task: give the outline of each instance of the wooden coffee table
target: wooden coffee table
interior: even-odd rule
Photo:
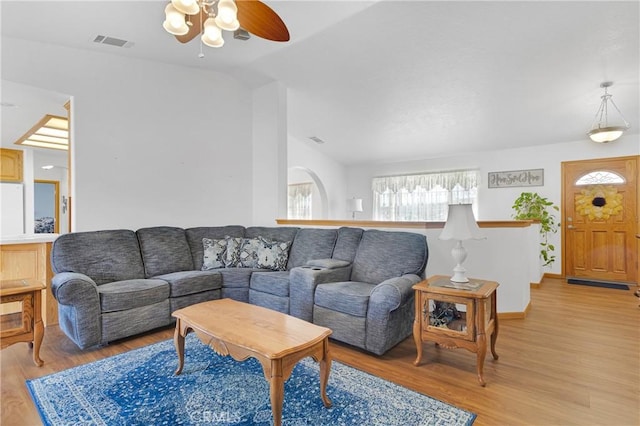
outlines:
[[[229,299],[221,299],[193,305],[173,312],[173,316],[177,318],[174,340],[178,356],[178,367],[175,374],[180,374],[183,369],[185,338],[188,333],[193,330],[201,341],[212,348],[217,353],[224,356],[230,355],[234,359],[241,362],[252,356],[259,361],[270,384],[270,398],[275,426],[281,424],[284,395],[284,382],[289,378],[296,363],[309,355],[320,364],[320,394],[325,407],[330,408],[332,403],[325,393],[331,366],[328,337],[332,332],[331,330],[273,310]]]

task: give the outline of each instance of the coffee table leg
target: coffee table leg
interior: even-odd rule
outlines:
[[[326,393],[326,389],[328,382],[331,366],[332,361],[329,354],[328,345],[328,339],[325,339],[323,346],[323,356],[319,363],[320,369],[320,388],[321,396],[323,403],[326,408],[330,408],[332,404]]]
[[[281,426],[284,394],[284,383],[282,375],[272,375],[270,378],[270,400],[272,408],[272,413],[275,426]]]
[[[184,357],[185,337],[181,333],[180,326],[181,320],[178,318],[176,322],[176,326],[174,334],[174,343],[176,348],[178,359],[178,366],[175,372],[175,375],[179,375],[183,369],[184,361]]]

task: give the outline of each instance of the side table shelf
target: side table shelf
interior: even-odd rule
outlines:
[[[41,297],[42,291],[45,287],[41,282],[29,280],[2,280],[0,284],[0,348],[3,349],[15,343],[22,342],[28,342],[33,349],[33,361],[38,366],[42,366],[43,362],[40,358],[39,353],[44,333],[44,327],[41,314]]]
[[[487,347],[487,335],[490,336],[490,347],[494,359],[498,359],[495,347],[498,331],[498,322],[496,308],[496,290],[499,284],[492,281],[473,279],[467,284],[457,284],[451,283],[448,276],[434,276],[413,286],[415,293],[415,317],[413,332],[417,350],[417,355],[414,365],[420,365],[423,353],[423,343],[431,341],[444,348],[450,349],[463,348],[475,353],[477,357],[477,374],[480,385],[485,386],[483,368]]]

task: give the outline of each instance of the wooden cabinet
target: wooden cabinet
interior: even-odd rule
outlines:
[[[53,276],[50,263],[50,256],[52,243],[49,241],[30,242],[26,239],[24,243],[18,242],[12,244],[4,242],[0,244],[0,280],[4,281],[15,280],[26,280],[32,282],[50,283]],[[46,326],[58,324],[58,307],[51,291],[50,285],[47,285],[42,294],[43,307],[42,312],[42,317]],[[40,239],[47,239],[54,240],[53,236],[44,236]]]
[[[479,383],[484,387],[483,368],[487,347],[487,335],[490,335],[491,351],[494,359],[498,359],[495,349],[498,330],[498,322],[496,310],[496,290],[499,284],[491,281],[473,279],[467,284],[453,284],[446,276],[434,276],[412,287],[415,291],[415,319],[413,332],[417,350],[417,357],[413,364],[417,366],[421,363],[423,351],[423,343],[431,341],[444,348],[450,349],[463,348],[475,353],[477,357],[477,374]]]
[[[0,181],[9,182],[22,182],[23,178],[23,151],[19,150],[0,148],[0,156],[1,160],[0,167]]]

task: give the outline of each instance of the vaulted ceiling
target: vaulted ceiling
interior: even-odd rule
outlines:
[[[590,144],[587,135],[602,94],[599,84],[607,79],[616,82],[609,91],[631,125],[629,133],[638,141],[640,86],[639,1],[584,1],[363,1],[265,0],[288,25],[292,41],[285,43],[270,42],[254,37],[245,42],[228,36],[222,49],[203,48],[206,57],[198,58],[200,44],[195,41],[182,46],[161,27],[166,1],[43,1],[1,1],[2,35],[230,73],[254,87],[272,81],[281,81],[289,90],[289,135],[346,164],[427,158],[515,147],[542,145],[582,140]],[[131,48],[120,48],[91,42],[98,33],[134,42]],[[317,146],[309,137],[319,137],[326,142]]]

